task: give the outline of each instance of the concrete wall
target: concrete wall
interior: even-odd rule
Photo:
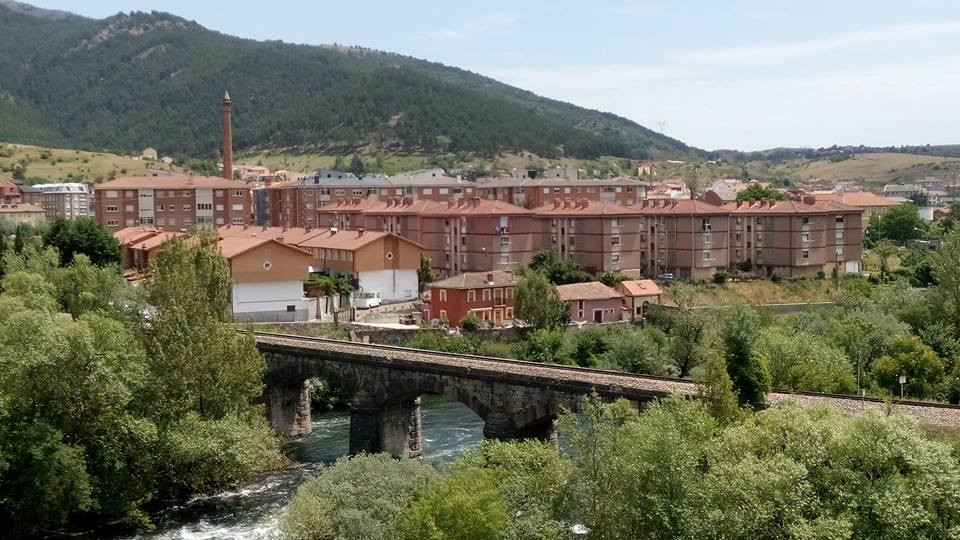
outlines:
[[[415,269],[402,269],[398,270],[389,270],[367,271],[358,273],[360,287],[362,292],[378,292],[384,301],[400,301],[416,299],[418,291],[418,277]]]
[[[296,281],[281,282],[237,283],[233,285],[232,302],[233,310],[237,319],[247,321],[252,320],[260,322],[285,321],[306,321],[310,316],[309,302],[303,295],[303,287],[302,282]],[[290,311],[288,306],[294,306],[294,311]]]

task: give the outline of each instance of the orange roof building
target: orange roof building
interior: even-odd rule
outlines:
[[[616,290],[600,282],[586,282],[555,286],[558,298],[570,305],[571,322],[580,323],[588,322],[599,323],[618,322],[622,320],[623,310],[623,295]]]

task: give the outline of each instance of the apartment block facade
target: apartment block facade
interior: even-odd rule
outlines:
[[[87,186],[81,183],[54,183],[50,184],[37,184],[33,186],[34,190],[27,197],[37,202],[31,203],[44,208],[47,217],[51,219],[60,218],[73,218],[90,216],[92,212],[91,203],[91,194]]]
[[[206,225],[213,226],[250,224],[252,214],[251,191],[243,182],[214,177],[186,176],[159,176],[155,177],[124,177],[95,186],[94,208],[97,220],[110,230],[115,231],[126,227],[141,226],[152,226],[170,229],[186,229],[193,225]]]
[[[862,254],[863,213],[861,209],[830,201],[818,201],[811,196],[797,201],[740,201],[725,205],[731,212],[731,227],[730,237],[731,249],[736,262],[750,261],[757,273],[768,275],[775,273],[790,277],[815,276],[819,272],[830,274],[835,270],[840,273],[859,273]]]

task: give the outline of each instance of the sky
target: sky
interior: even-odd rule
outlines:
[[[452,2],[448,0],[355,0],[351,2],[263,0],[35,0],[34,5],[100,18],[122,11],[166,11],[197,22],[210,29],[247,38],[310,44],[334,43],[363,46],[417,57],[477,72],[548,97],[614,113],[700,148],[754,150],[785,146],[960,144],[960,0],[586,0]]]

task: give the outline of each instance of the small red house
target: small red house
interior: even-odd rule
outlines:
[[[423,311],[423,321],[438,320],[457,327],[466,316],[472,314],[482,321],[488,322],[494,326],[501,326],[505,322],[513,319],[514,301],[513,291],[518,279],[511,271],[493,271],[489,272],[471,272],[461,274],[430,284],[428,293],[424,296]]]
[[[556,291],[559,299],[568,303],[570,307],[571,322],[588,322],[601,323],[618,322],[622,320],[623,306],[623,295],[612,288],[607,286],[600,282],[587,282],[556,286]]]

